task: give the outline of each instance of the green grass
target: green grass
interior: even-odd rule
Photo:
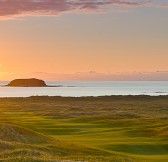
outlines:
[[[107,162],[105,161],[118,162],[168,162],[168,96],[160,96],[156,97],[144,96],[113,96],[109,97],[82,97],[78,98],[68,97],[40,97],[18,98],[0,98],[0,161],[63,161],[80,161]]]

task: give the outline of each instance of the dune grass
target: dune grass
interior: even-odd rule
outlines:
[[[122,96],[88,97],[82,97],[78,98],[70,97],[44,97],[14,98],[0,98],[0,161],[70,161],[97,161],[104,162],[108,161],[121,162],[168,162],[168,96],[159,96],[155,97],[145,96]]]

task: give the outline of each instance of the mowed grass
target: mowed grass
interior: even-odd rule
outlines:
[[[1,139],[0,147],[6,143],[11,146],[4,151],[0,156],[2,160],[21,161],[57,161],[69,160],[73,161],[77,160],[84,161],[115,161],[121,162],[130,161],[159,162],[168,162],[168,96],[159,96],[155,97],[145,96],[107,96],[103,97],[82,97],[78,98],[68,97],[40,97],[18,98],[0,98],[0,122],[8,127],[18,134],[17,140],[14,137],[14,142],[9,140],[9,136],[5,139]],[[26,134],[29,134],[25,141],[16,141]],[[18,133],[18,127],[24,130],[22,134]],[[46,141],[40,141],[45,137]]]

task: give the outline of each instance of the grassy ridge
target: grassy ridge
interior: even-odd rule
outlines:
[[[168,162],[168,96],[160,96],[156,97],[144,96],[113,96],[109,97],[82,97],[78,98],[68,97],[40,97],[18,98],[0,98],[0,119],[1,123],[0,130],[0,149],[4,148],[5,143],[6,144],[12,147],[10,147],[0,154],[1,159],[17,161],[17,158],[27,158],[27,161],[56,161],[69,160],[73,161],[77,160],[88,161],[125,161],[164,162]],[[12,132],[13,129],[13,140],[10,142],[11,136],[8,132]],[[3,134],[8,134],[7,139]],[[22,138],[27,140],[21,140]],[[34,151],[34,146],[36,146]]]

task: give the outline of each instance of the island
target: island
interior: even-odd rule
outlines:
[[[47,87],[46,83],[45,82],[45,81],[39,79],[33,78],[29,78],[31,79],[16,79],[11,81],[7,86],[18,87]]]

